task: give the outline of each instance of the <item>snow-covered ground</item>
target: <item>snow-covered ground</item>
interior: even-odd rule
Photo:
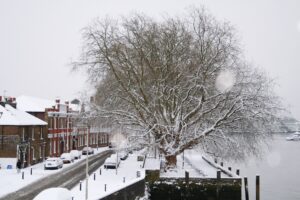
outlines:
[[[16,166],[15,168],[16,163],[16,159],[14,158],[0,158],[0,162],[2,167],[0,170],[0,197],[1,197],[9,193],[16,191],[21,188],[26,186],[31,183],[47,176],[51,174],[54,174],[59,172],[63,170],[66,170],[80,161],[86,158],[86,156],[82,154],[81,159],[77,160],[70,164],[65,164],[64,163],[63,168],[56,170],[44,170],[44,165],[43,163],[39,163],[35,165],[33,165],[24,169],[22,169],[20,173],[17,173]],[[106,147],[104,148],[94,149],[95,154],[102,152],[108,148]],[[6,169],[7,164],[11,164],[13,168],[14,169]],[[24,181],[22,178],[22,172],[24,172]],[[32,169],[32,175],[30,175],[31,167]]]
[[[214,167],[213,167],[209,164],[203,159],[202,158],[202,154],[194,150],[186,150],[184,154],[184,158],[183,159],[183,154],[178,155],[177,158],[177,166],[176,168],[166,172],[161,172],[161,177],[185,177],[185,171],[189,172],[189,177],[194,178],[216,178],[217,173],[218,169]],[[146,161],[145,168],[148,169],[159,169],[160,163],[160,159],[148,158]],[[222,177],[227,178],[229,177],[225,174],[222,174]]]
[[[95,181],[93,173],[89,178],[88,187],[88,194],[89,200],[98,199],[113,193],[125,187],[143,179],[145,176],[144,169],[140,168],[143,162],[137,161],[137,157],[140,153],[133,153],[135,154],[130,154],[126,160],[121,162],[118,169],[104,169],[103,166],[96,170],[96,179]],[[84,179],[82,182],[82,188],[81,192],[79,188],[80,188],[79,184],[74,187],[71,191],[74,198],[74,200],[80,200],[85,198],[85,187],[86,183]],[[137,177],[137,171],[140,171],[140,177]],[[105,189],[105,183],[106,185],[106,192]],[[100,168],[101,170],[101,176],[100,173]],[[125,177],[125,182],[123,181]]]
[[[148,157],[145,164],[145,168],[142,168],[143,162],[141,161],[137,161],[137,156],[142,154],[140,152],[136,152],[133,154],[129,154],[128,158],[124,161],[121,161],[118,169],[104,169],[103,165],[95,171],[96,176],[96,180],[94,180],[94,174],[90,174],[88,186],[89,196],[89,200],[98,199],[113,193],[129,185],[141,180],[145,177],[145,169],[160,169],[161,158],[156,159]],[[13,169],[7,169],[3,167],[0,171],[0,197],[17,190],[37,180],[58,172],[62,170],[66,170],[81,160],[77,160],[71,164],[64,164],[63,169],[53,170],[44,170],[43,162],[21,170],[21,173],[18,174],[15,168],[15,159],[0,159],[0,163],[3,165],[12,164]],[[206,161],[202,159],[202,155],[198,152],[193,150],[186,150],[184,154],[184,160],[182,154],[177,156],[177,168],[171,171],[161,173],[161,177],[185,177],[185,171],[188,171],[191,178],[216,178],[217,171],[218,169],[211,166]],[[85,189],[86,183],[84,179],[81,184],[82,188],[80,192],[79,183],[70,191],[75,200],[85,199]],[[100,153],[108,148],[99,148],[99,150],[95,149],[95,153]],[[22,180],[22,173],[23,171],[26,179]],[[137,177],[137,171],[140,171],[140,177]],[[33,171],[33,175],[30,175],[31,167]],[[222,177],[228,177],[228,176],[222,173]],[[84,154],[81,159],[85,159]],[[100,168],[101,170],[101,176],[100,173]],[[106,192],[105,189],[105,184],[106,186]]]

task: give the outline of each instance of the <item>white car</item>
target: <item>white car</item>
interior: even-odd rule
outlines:
[[[116,156],[118,155],[115,154],[113,154],[105,160],[104,164],[104,168],[107,169],[114,169],[118,168],[118,167],[120,163],[120,158]]]
[[[94,154],[94,152],[93,148],[89,147],[84,147],[82,151],[82,155],[93,154]]]
[[[66,163],[70,163],[74,162],[74,157],[69,153],[64,153],[59,157],[62,159],[64,164]]]
[[[44,169],[58,169],[63,167],[63,162],[61,158],[53,157],[48,158],[45,162],[44,167]]]
[[[80,159],[81,157],[81,152],[77,150],[71,150],[70,153],[74,158],[75,159]]]

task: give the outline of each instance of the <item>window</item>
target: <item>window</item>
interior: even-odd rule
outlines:
[[[34,133],[34,128],[32,128],[32,136],[31,137],[33,141],[35,140]]]
[[[22,135],[22,141],[26,140],[25,139],[25,128],[23,126]]]
[[[56,129],[56,119],[57,118],[53,117],[53,129]]]
[[[54,139],[53,144],[53,152],[56,153],[56,141]]]
[[[39,149],[39,158],[42,158],[42,146],[40,146]]]
[[[36,160],[35,156],[34,147],[33,146],[31,147],[32,153],[32,160]]]
[[[42,141],[43,137],[43,128],[41,126],[40,131],[40,138]]]
[[[52,156],[52,140],[51,138],[49,145],[50,156],[51,154]]]

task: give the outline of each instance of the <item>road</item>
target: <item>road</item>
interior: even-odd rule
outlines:
[[[46,177],[42,179],[28,185],[28,186],[24,187],[17,191],[9,194],[1,198],[0,200],[32,200],[36,195],[42,191],[47,188],[56,187],[63,187],[69,189],[73,188],[81,180],[85,179],[85,160],[83,160],[73,167],[69,169],[63,170],[62,171]],[[89,157],[89,175],[93,172],[103,164],[106,158],[112,154],[112,151],[109,150]]]

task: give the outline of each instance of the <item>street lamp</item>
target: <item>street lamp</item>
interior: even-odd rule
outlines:
[[[86,160],[86,189],[85,200],[88,200],[88,181],[89,177],[88,170],[88,165],[89,149],[89,137],[90,127],[88,124],[87,137],[87,146],[86,144],[87,148],[87,150],[86,157],[87,155]]]

